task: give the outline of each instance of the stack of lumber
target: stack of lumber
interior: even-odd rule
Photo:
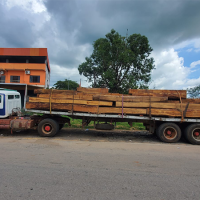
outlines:
[[[109,114],[132,115],[155,116],[182,117],[200,118],[200,99],[187,99],[187,95],[186,90],[152,90],[130,89],[128,95],[124,95],[117,93],[109,93],[107,88],[86,88],[80,87],[75,91],[67,90],[37,89],[34,91],[37,97],[29,97],[29,102],[27,102],[26,107],[28,109],[45,110],[58,111],[79,112],[101,114]]]

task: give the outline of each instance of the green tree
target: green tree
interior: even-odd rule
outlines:
[[[95,41],[93,45],[93,52],[91,56],[85,58],[85,62],[79,65],[78,69],[80,74],[87,77],[88,81],[92,83],[92,87],[100,87],[105,86],[109,88],[110,92],[114,92],[127,93],[129,88],[148,88],[148,85],[151,79],[151,72],[154,67],[154,59],[149,57],[153,49],[150,46],[147,37],[143,36],[139,34],[133,34],[128,37],[122,37],[119,33],[112,29],[110,33],[106,34],[106,38],[100,38]]]
[[[187,89],[187,91],[188,95],[192,98],[199,98],[200,96],[200,85],[197,86],[192,88]]]
[[[72,90],[76,90],[77,88],[78,86],[79,88],[79,84],[74,81],[66,79],[63,81],[58,81],[52,86],[56,89],[65,90],[69,90],[67,89]]]

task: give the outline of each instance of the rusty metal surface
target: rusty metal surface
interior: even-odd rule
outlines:
[[[9,129],[10,127],[10,125],[0,125],[0,129]]]
[[[13,119],[15,120],[11,120],[10,124],[10,128],[14,130],[17,129],[32,129],[30,128],[34,127],[34,120],[28,119]]]
[[[10,125],[10,123],[11,119],[0,119],[0,125]]]

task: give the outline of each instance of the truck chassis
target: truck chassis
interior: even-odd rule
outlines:
[[[200,144],[200,119],[183,118],[185,119],[183,120],[180,118],[176,118],[154,117],[141,116],[129,115],[124,115],[102,114],[82,113],[72,112],[63,112],[40,110],[25,110],[29,112],[45,114],[43,118],[47,121],[50,119],[54,120],[63,127],[63,123],[59,122],[58,121],[56,116],[65,115],[63,116],[68,116],[75,119],[82,119],[82,126],[88,125],[92,121],[103,122],[107,122],[102,127],[103,130],[106,126],[108,129],[112,129],[115,127],[111,123],[120,122],[128,122],[131,127],[131,122],[139,122],[143,123],[147,130],[152,134],[156,134],[161,141],[171,143],[178,142],[182,135],[184,135],[187,141],[193,144]],[[44,119],[38,124],[38,131],[41,136],[54,136],[57,132],[51,134],[47,134],[43,131],[41,131],[40,124]],[[96,124],[95,127],[101,129],[100,125]],[[108,122],[111,126],[107,125]],[[67,123],[71,123],[66,120]]]

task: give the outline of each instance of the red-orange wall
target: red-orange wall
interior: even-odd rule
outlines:
[[[10,76],[20,76],[20,83],[32,85],[45,85],[46,75],[46,64],[32,64],[26,63],[20,64],[16,63],[0,63],[0,71],[3,70],[4,72],[5,79],[5,83],[10,83]],[[40,76],[40,83],[30,83],[30,76],[31,75]],[[25,75],[25,70],[30,70],[30,75],[28,75],[26,73]]]

